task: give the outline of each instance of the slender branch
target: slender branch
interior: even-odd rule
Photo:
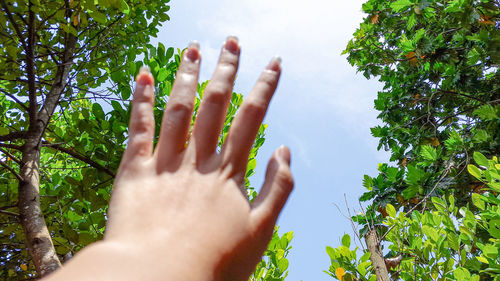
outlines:
[[[351,215],[350,209],[348,205],[346,194],[344,192],[344,198],[345,204],[347,209],[351,224],[352,229],[355,234],[360,242],[361,246],[364,252],[365,248],[362,242],[361,238],[357,229],[352,218],[352,213]]]
[[[15,170],[4,162],[0,160],[0,165],[2,166],[10,172],[20,181],[24,180],[23,179]]]
[[[27,132],[25,131],[18,131],[16,132],[12,132],[5,135],[0,135],[0,141],[10,141],[20,139],[25,139],[27,135]]]
[[[65,153],[83,162],[88,164],[93,167],[106,173],[112,177],[114,178],[116,174],[114,172],[107,168],[92,160],[88,157],[77,152],[71,149],[66,148],[58,144],[51,144],[45,141],[43,143],[44,147],[45,146]]]
[[[28,107],[15,96],[0,88],[0,91],[4,93],[4,94],[12,99],[24,109],[24,110],[29,111]]]
[[[16,208],[18,207],[17,204],[15,204],[13,205],[2,206],[1,205],[0,210],[4,210],[12,208]]]
[[[38,105],[36,99],[35,69],[35,51],[34,47],[35,43],[35,14],[32,9],[33,4],[29,0],[28,9],[28,45],[26,51],[26,71],[28,78],[28,88],[29,106],[30,126],[35,126],[37,117],[37,109]]]
[[[102,33],[106,31],[116,23],[120,20],[122,19],[123,15],[121,15],[117,18],[107,26],[98,32],[91,38],[84,43],[75,53],[79,53],[83,50],[87,48],[88,44],[94,40],[95,39],[99,37]],[[81,35],[80,33],[79,36]]]
[[[0,210],[0,214],[8,215],[10,216],[19,217],[19,214],[13,212],[2,210]]]
[[[16,162],[16,163],[21,164],[21,161],[9,152],[5,150],[0,148],[0,151]]]
[[[485,101],[479,98],[475,97],[474,96],[463,93],[461,93],[453,91],[445,90],[441,89],[437,89],[437,91],[438,91],[445,94],[459,95],[467,98],[476,100],[480,102],[485,102]]]
[[[11,149],[22,150],[22,146],[12,144],[0,143],[0,147],[10,148]]]

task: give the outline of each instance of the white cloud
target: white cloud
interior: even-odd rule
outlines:
[[[281,88],[297,90],[288,94],[285,102],[290,107],[313,110],[332,111],[352,126],[366,119],[374,120],[373,101],[377,86],[375,83],[366,81],[363,77],[355,76],[355,71],[340,54],[355,29],[359,24],[363,15],[360,9],[362,1],[337,1],[313,0],[306,2],[295,0],[239,0],[223,0],[201,7],[204,16],[199,17],[196,23],[197,28],[207,34],[207,40],[201,45],[205,65],[214,65],[219,53],[217,44],[214,48],[213,38],[223,39],[228,35],[235,35],[239,37],[242,47],[242,56],[239,75],[244,81],[238,83],[242,85],[251,84],[256,75],[265,65],[268,59],[277,54],[283,57],[284,74],[281,83]],[[301,102],[293,104],[297,99]],[[203,76],[209,78],[204,72]]]

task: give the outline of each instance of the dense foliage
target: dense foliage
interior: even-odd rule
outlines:
[[[497,156],[488,161],[484,155],[476,152],[474,158],[480,167],[469,165],[469,171],[474,177],[484,183],[488,190],[482,194],[473,193],[472,198],[473,206],[457,207],[455,196],[451,195],[446,199],[432,196],[433,211],[420,212],[415,210],[410,213],[399,211],[391,204],[387,205],[387,216],[383,222],[386,233],[384,245],[387,246],[386,264],[393,280],[500,280],[500,194],[500,163]],[[346,234],[342,240],[342,245],[336,249],[327,246],[327,252],[331,259],[331,265],[327,273],[340,280],[376,280],[372,267],[372,263],[368,260],[370,253],[363,250],[363,256],[358,258],[358,248],[350,249],[350,236]]]
[[[1,1],[4,13],[0,15],[1,34],[0,41],[0,178],[0,280],[20,280],[42,275],[30,255],[31,247],[22,226],[24,220],[20,208],[21,173],[27,140],[33,127],[33,119],[41,115],[49,100],[54,103],[53,113],[49,113],[39,137],[39,196],[40,217],[46,225],[58,259],[64,262],[85,246],[102,238],[106,221],[106,213],[113,180],[126,144],[133,80],[142,65],[149,65],[155,78],[156,100],[154,113],[159,131],[161,117],[172,87],[182,54],[182,50],[149,45],[150,37],[157,35],[159,25],[168,19],[169,1],[83,1]],[[293,233],[280,235],[275,231],[270,246],[251,280],[283,280],[287,273],[288,262],[287,257]],[[233,93],[224,128],[220,140],[221,145],[227,133],[229,126],[243,99],[243,95]],[[264,141],[264,131],[267,126],[262,125],[249,158],[247,178],[254,173],[257,151]],[[194,119],[207,81],[198,86]],[[246,186],[251,199],[255,198],[256,192],[246,178]],[[60,95],[53,94],[59,86]]]
[[[379,147],[391,152],[391,160],[396,166],[385,164],[379,167],[380,174],[375,177],[365,176],[364,186],[369,190],[361,197],[361,201],[373,200],[373,211],[384,208],[387,203],[408,209],[427,195],[455,194],[459,206],[466,204],[472,190],[479,188],[476,180],[465,172],[474,151],[479,151],[490,157],[500,152],[500,123],[498,116],[500,101],[500,3],[493,0],[474,1],[470,0],[421,0],[417,1],[403,0],[391,1],[371,0],[363,4],[363,9],[368,15],[354,34],[345,51],[348,56],[348,61],[367,77],[377,77],[384,87],[375,101],[375,107],[380,113],[378,117],[383,121],[383,125],[372,128],[372,134],[380,140]]]
[[[377,177],[365,175],[363,182],[366,191],[359,200],[370,204],[352,219],[361,228],[357,234],[363,251],[349,249],[350,237],[345,235],[339,248],[326,247],[332,263],[328,273],[339,280],[376,280],[374,266],[370,258],[373,254],[364,249],[362,239],[368,230],[376,229],[378,233],[378,246],[384,254],[385,266],[393,280],[499,280],[499,215],[500,192],[497,156],[500,152],[500,2],[496,0],[369,0],[361,7],[367,15],[343,52],[348,55],[348,61],[368,78],[377,77],[384,87],[375,101],[375,107],[380,113],[378,118],[384,123],[371,129],[373,136],[380,138],[379,148],[391,152],[390,163],[379,164]],[[480,167],[471,165],[475,161]]]

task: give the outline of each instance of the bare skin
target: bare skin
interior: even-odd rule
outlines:
[[[153,87],[154,81],[149,71],[143,71],[137,76],[129,130],[130,139],[115,181],[109,212],[109,219],[104,240],[87,247],[47,280],[174,280],[178,281],[221,280],[247,280],[267,246],[272,234],[275,223],[293,187],[293,181],[289,166],[290,153],[287,147],[279,147],[269,161],[265,181],[258,197],[250,204],[243,192],[244,178],[249,153],[258,130],[277,85],[281,70],[279,58],[273,59],[262,73],[254,88],[244,102],[235,118],[221,153],[216,152],[217,143],[231,95],[239,59],[240,47],[236,38],[230,36],[224,44],[217,67],[206,89],[194,129],[186,147],[193,108],[201,58],[197,44],[191,44],[185,53],[163,118],[158,146],[153,148],[154,127],[153,106],[154,96]]]

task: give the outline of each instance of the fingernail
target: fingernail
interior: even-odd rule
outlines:
[[[284,145],[281,145],[277,150],[277,155],[281,160],[286,162],[289,166],[290,164],[290,152],[288,148]]]
[[[194,62],[199,59],[200,55],[199,54],[200,45],[199,44],[196,40],[192,41],[191,41],[188,46],[188,50],[187,50],[185,55],[190,61]]]
[[[239,39],[235,36],[228,36],[224,44],[224,49],[234,54],[238,54],[239,50]]]
[[[139,73],[143,72],[150,73],[151,73],[150,68],[149,66],[145,65],[144,65],[140,67]]]
[[[282,60],[281,57],[277,56],[276,56],[272,58],[270,62],[266,68],[270,70],[275,71],[277,72],[281,70],[281,64]]]
[[[139,73],[136,78],[136,83],[141,86],[149,85],[153,85],[154,84],[154,80],[151,73],[149,66],[145,65],[144,65],[140,67]]]

